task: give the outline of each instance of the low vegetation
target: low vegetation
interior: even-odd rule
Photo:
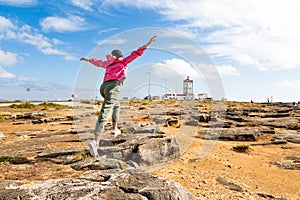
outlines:
[[[295,123],[297,124],[291,124],[289,127],[290,129],[295,130],[300,130],[300,123]]]
[[[155,138],[162,138],[166,137],[165,134],[161,133],[159,133],[153,136]]]
[[[12,108],[31,108],[35,107],[35,105],[30,103],[31,102],[22,102],[24,103],[17,104],[13,104],[8,107]]]
[[[249,151],[249,146],[247,145],[235,145],[237,146],[233,146],[232,149],[237,152],[245,152]]]
[[[80,151],[74,154],[74,159],[77,160],[83,160],[91,156],[90,155],[90,154],[85,151],[86,150],[81,150],[83,151]]]
[[[69,106],[55,103],[44,101],[46,102],[43,102],[37,105],[33,104],[29,102],[23,102],[19,104],[12,104],[8,107],[13,108],[33,108],[39,106],[43,106],[45,110],[46,109],[49,107],[61,109],[70,108],[70,106]]]
[[[47,107],[52,107],[61,109],[70,108],[70,106],[59,104],[51,102],[50,102],[44,101],[46,102],[43,102],[37,105]]]
[[[24,164],[32,162],[26,158],[20,157],[12,157],[4,156],[0,156],[0,164],[4,164],[8,163],[15,164]]]

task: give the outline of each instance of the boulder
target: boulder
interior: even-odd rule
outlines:
[[[197,120],[199,122],[207,122],[207,124],[210,120],[211,122],[211,116],[209,114],[203,113],[199,115],[192,115],[191,118]]]
[[[17,114],[15,115],[14,118],[19,119],[34,119],[42,117],[47,116],[47,113],[45,112],[32,113],[30,112],[31,113]]]
[[[173,200],[184,199],[195,200],[191,193],[178,183],[174,181],[156,176],[140,170],[96,170],[94,171],[86,171],[80,178],[72,179],[68,178],[64,179],[60,179],[48,180],[40,183],[21,185],[20,186],[16,185],[13,187],[5,187],[0,189],[0,195],[2,200],[17,199],[22,199],[26,200],[37,199],[67,199],[71,200],[84,199],[125,200]]]
[[[251,144],[251,146],[256,146],[263,145],[261,146],[266,145],[274,145],[285,144],[288,142],[285,140],[280,140],[282,139],[278,140],[280,139],[275,139],[275,140],[264,142],[262,142]]]
[[[269,164],[274,165],[281,169],[294,170],[300,170],[300,163],[296,162],[272,162]]]
[[[167,120],[167,118],[165,117],[157,117],[153,118],[153,121],[157,124],[165,124]]]
[[[199,124],[200,123],[196,120],[190,120],[184,123],[186,124],[184,125],[189,126],[198,126]]]
[[[96,158],[92,157],[90,158],[84,159],[71,165],[72,168],[76,170],[88,169],[91,170],[102,170],[119,169],[125,169],[127,166],[127,164],[121,160],[103,157]]]
[[[166,126],[170,126],[177,125],[179,122],[178,118],[172,117],[174,118],[168,118],[166,121]]]
[[[248,121],[244,119],[244,117],[238,115],[236,116],[226,115],[226,119],[229,120],[239,122],[243,122]]]
[[[257,139],[258,134],[258,130],[254,128],[250,128],[236,127],[237,128],[233,128],[227,129],[223,128],[203,129],[204,130],[198,132],[198,134],[196,137],[205,139],[210,140],[214,140],[233,141],[256,141]]]
[[[289,129],[294,126],[294,125],[298,123],[298,119],[291,117],[286,117],[284,118],[273,118],[267,119],[265,120],[263,125],[266,126],[268,126],[276,128],[282,128]]]
[[[232,182],[227,180],[226,179],[222,177],[219,177],[215,180],[217,180],[217,182],[223,185],[227,188],[231,190],[237,191],[240,192],[244,192],[244,189],[240,186],[235,183]]]
[[[265,113],[267,114],[260,116],[263,118],[279,118],[288,117],[291,115],[288,113]]]
[[[157,125],[154,123],[148,124],[138,123],[140,124],[136,124],[125,128],[129,131],[128,132],[135,134],[155,134],[157,130]]]
[[[180,155],[179,145],[175,136],[161,134],[157,135],[143,134],[130,134],[126,136],[125,141],[117,145],[118,148],[122,149],[122,156],[123,154],[122,160],[127,161],[131,160],[141,165],[152,165],[160,163],[163,161],[167,161],[173,159],[178,158]]]
[[[278,134],[278,138],[280,138],[292,143],[299,144],[300,144],[300,133],[296,132],[298,131],[294,131],[290,130],[292,131],[281,131],[276,134]]]

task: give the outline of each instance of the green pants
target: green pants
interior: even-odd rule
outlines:
[[[94,134],[99,135],[103,133],[105,125],[106,125],[111,115],[112,117],[112,121],[114,122],[118,122],[119,118],[119,114],[120,106],[118,99],[118,97],[120,93],[120,82],[116,80],[113,80],[109,81],[103,82],[100,88],[100,93],[103,98],[104,98],[98,119],[96,123]]]

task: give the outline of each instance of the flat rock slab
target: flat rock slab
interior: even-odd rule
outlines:
[[[235,128],[228,129],[222,128],[204,129],[201,131],[199,131],[197,136],[195,137],[202,138],[208,140],[214,140],[233,141],[255,141],[257,140],[258,132],[259,132],[258,129],[252,128],[237,127]]]
[[[21,199],[25,200],[38,199],[67,199],[71,200],[84,199],[125,200],[174,200],[182,199],[183,200],[195,200],[191,193],[178,183],[174,181],[156,176],[143,171],[137,170],[97,170],[95,171],[86,171],[80,178],[74,179],[56,179],[34,184],[20,185],[16,184],[12,187],[9,186],[0,188],[0,196],[2,200],[15,199]]]

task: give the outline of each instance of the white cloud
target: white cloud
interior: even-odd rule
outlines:
[[[98,33],[100,34],[112,31],[118,30],[118,28],[108,28],[110,29],[100,30]]]
[[[283,80],[279,82],[274,82],[273,84],[281,88],[292,88],[299,89],[300,87],[300,80],[293,81],[287,80]]]
[[[240,54],[236,53],[235,58],[235,60],[239,63],[243,65],[254,66],[259,69],[264,71],[267,70],[266,67],[264,67],[262,63],[259,62],[254,58],[248,55],[244,54]]]
[[[185,76],[189,76],[194,78],[198,78],[199,76],[198,72],[194,69],[192,65],[185,61],[181,59],[174,58],[172,59],[168,59],[166,60],[162,63],[158,63],[152,66],[156,69],[155,70],[154,72],[156,76],[165,77],[172,76],[178,73],[185,77]]]
[[[39,50],[45,54],[50,55],[59,55],[64,56],[66,60],[74,59],[74,56],[67,52],[60,50],[57,49],[57,46],[63,44],[63,42],[57,39],[50,39],[41,34],[35,29],[28,25],[24,24],[20,26],[16,23],[17,22],[13,23],[8,19],[1,16],[0,17],[0,39],[5,40],[3,39],[10,40],[15,40],[22,43],[32,45],[39,49]],[[10,56],[10,60],[6,61],[2,59],[0,54],[0,64],[5,65],[11,64],[9,63],[4,63],[9,61],[10,62],[14,63],[16,62],[12,62],[14,57],[17,59],[17,55],[13,55],[12,53],[5,53]],[[2,55],[4,54],[2,51]]]
[[[174,27],[183,33],[187,33],[199,42],[204,44],[207,51],[217,59],[220,56],[239,62],[250,65],[261,70],[276,69],[280,70],[284,69],[299,68],[300,64],[299,51],[300,53],[300,25],[299,21],[300,15],[300,1],[294,0],[287,1],[283,0],[255,0],[247,1],[233,0],[219,1],[203,0],[199,1],[189,0],[169,0],[151,1],[137,0],[133,1],[115,0],[104,0],[101,7],[118,6],[122,5],[142,9],[153,9],[165,17],[165,20],[176,21],[180,21],[180,26]]]
[[[6,17],[0,16],[0,32],[3,32],[8,29],[13,29],[14,27],[13,23],[8,19],[4,18]]]
[[[53,44],[57,45],[61,45],[65,43],[60,40],[56,39],[52,39]]]
[[[217,68],[218,72],[222,75],[231,75],[238,76],[242,75],[232,66],[228,65],[219,65],[221,66],[217,66]]]
[[[66,32],[79,31],[85,29],[85,19],[78,16],[74,16],[72,15],[67,18],[57,17],[47,17],[40,22],[40,26],[41,25],[43,30],[46,31],[55,30],[53,31],[62,32]]]
[[[17,77],[15,75],[9,72],[8,72],[0,66],[0,79],[11,79]]]
[[[37,0],[0,0],[0,5],[2,4],[6,5],[15,6],[24,6],[33,5],[37,3]]]
[[[18,55],[15,53],[8,52],[2,51],[0,48],[0,65],[7,66],[11,66],[17,63],[18,61]]]
[[[65,55],[65,52],[55,49],[51,48],[46,48],[42,49],[42,52],[47,55]]]
[[[123,44],[127,41],[125,39],[117,38],[112,38],[107,40],[101,41],[99,41],[98,44],[107,44],[118,45]]]
[[[22,31],[17,33],[17,37],[16,39],[24,43],[29,44],[30,44],[37,47],[39,49],[49,48],[53,46],[50,40],[42,35],[37,33],[33,33],[32,31]]]
[[[22,76],[18,78],[18,81],[21,81],[31,83],[39,82],[39,80],[37,78],[33,77],[26,77]]]
[[[207,80],[217,80],[220,78],[219,73],[220,73],[217,69],[213,64],[199,63],[189,63],[182,59],[174,58],[172,59],[168,59],[164,60],[164,62],[153,64],[152,66],[154,69],[154,73],[156,76],[163,77],[171,77],[176,75],[179,74],[183,77],[187,77],[188,76],[192,78],[193,79],[201,78]],[[238,73],[234,68],[230,69],[228,66],[227,69],[223,65],[223,68],[221,68],[223,73],[228,73],[225,75],[238,75]]]
[[[65,56],[64,54],[64,58],[67,60],[78,60],[78,57],[75,56],[70,54],[66,54]]]
[[[173,5],[174,4],[173,2],[168,0],[154,1],[149,1],[137,0],[133,1],[115,0],[103,0],[101,6],[102,7],[104,8],[110,6],[118,6],[122,4],[126,6],[131,6],[141,8],[149,8],[154,9],[167,8]]]
[[[16,37],[15,34],[15,29],[18,27],[15,27],[13,22],[12,22],[8,19],[2,16],[0,16],[0,39],[11,39]]]
[[[174,41],[174,44],[169,46],[170,49],[175,51],[177,53],[181,55],[186,54],[190,54],[191,56],[191,54],[196,56],[200,54],[203,54],[204,52],[199,46],[191,45],[192,44],[176,43]]]
[[[70,54],[60,50],[52,48],[45,48],[41,50],[44,54],[49,55],[58,55],[65,56],[63,57],[67,60],[77,60],[79,59]]]
[[[88,11],[92,11],[93,10],[92,6],[93,6],[95,1],[93,0],[71,0],[71,2],[73,5],[81,8]]]
[[[216,67],[212,64],[202,63],[198,64],[194,64],[198,70],[201,75],[201,77],[207,81],[209,80],[212,81],[219,81],[220,75],[219,77],[219,72]]]
[[[241,27],[237,28],[231,28],[229,29],[216,31],[205,40],[212,43],[216,42],[220,42],[216,44],[213,44],[207,47],[208,52],[212,54],[227,56],[227,57],[236,61],[244,65],[248,65],[257,68],[261,70],[274,69],[286,69],[295,68],[300,66],[300,60],[297,54],[300,50],[300,41],[294,40],[286,38],[287,39],[279,38],[275,33],[257,28],[258,29],[252,28]],[[238,31],[235,29],[239,29]]]

